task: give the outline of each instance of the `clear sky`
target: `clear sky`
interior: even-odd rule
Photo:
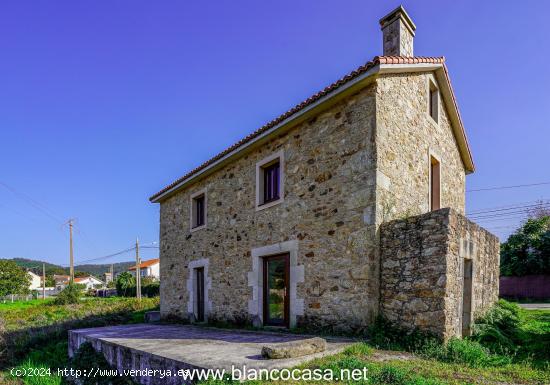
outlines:
[[[217,2],[165,1],[5,1],[0,4],[0,183],[0,257],[38,258],[57,263],[68,262],[68,235],[61,223],[71,217],[77,218],[78,231],[75,236],[76,262],[126,249],[139,237],[144,243],[158,240],[158,207],[146,199],[168,183],[356,67],[382,53],[378,19],[400,3],[393,1],[231,1]],[[550,24],[547,19],[550,1],[411,1],[403,3],[416,24],[415,55],[445,56],[477,166],[476,173],[467,177],[467,189],[550,181],[550,70]],[[550,198],[550,184],[525,188],[471,192],[466,195],[468,211]],[[500,236],[506,236],[520,219],[487,221],[485,225]],[[142,253],[143,258],[157,256],[153,248]],[[103,262],[132,259],[130,253]]]

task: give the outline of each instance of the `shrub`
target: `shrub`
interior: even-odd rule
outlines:
[[[125,296],[129,296],[132,286],[135,290],[136,283],[134,276],[128,272],[122,272],[117,278],[116,283],[116,287],[118,295]],[[135,291],[134,292],[135,297]]]
[[[53,302],[56,305],[75,304],[79,302],[85,285],[70,283],[59,293]]]
[[[486,348],[477,342],[464,339],[452,338],[447,343],[436,346],[427,347],[422,353],[425,356],[437,359],[444,362],[459,363],[466,364],[471,367],[484,367],[504,365],[512,362],[509,357],[493,354]]]
[[[434,358],[446,362],[454,362],[463,363],[473,367],[497,366],[512,362],[510,357],[494,354],[480,343],[475,341],[453,338],[446,343],[442,343],[440,339],[428,333],[424,333],[417,331],[410,331],[399,328],[395,326],[383,318],[379,318],[371,329],[371,342],[378,347],[386,349],[397,350],[404,350],[418,354],[428,358]]]
[[[160,282],[156,281],[155,281],[143,286],[142,287],[142,295],[149,297],[153,297],[161,295],[160,294]]]
[[[471,339],[479,342],[488,348],[493,352],[500,354],[508,354],[517,351],[517,346],[520,320],[519,313],[520,310],[518,306],[504,300],[499,300],[497,304],[476,320],[472,326],[472,334]]]

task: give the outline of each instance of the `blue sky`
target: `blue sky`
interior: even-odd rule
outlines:
[[[377,20],[400,3],[393,1],[237,1],[231,2],[133,1],[3,1],[0,7],[0,148],[0,257],[25,257],[68,263],[68,235],[61,222],[76,217],[75,254],[76,262],[105,255],[130,247],[137,236],[145,243],[158,240],[158,206],[147,201],[149,195],[344,74],[381,53],[381,34]],[[404,1],[404,5],[416,24],[415,55],[445,56],[477,166],[476,173],[467,177],[467,189],[549,181],[550,103],[550,77],[547,64],[550,59],[550,24],[546,22],[550,1]],[[550,198],[550,184],[532,187],[467,193],[467,209],[472,210]],[[506,236],[520,219],[490,221],[485,225],[500,236]],[[105,261],[131,260],[131,253]],[[152,248],[143,252],[143,258],[157,256]]]

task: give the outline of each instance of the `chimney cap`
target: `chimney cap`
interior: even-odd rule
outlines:
[[[412,20],[402,5],[399,6],[383,17],[379,21],[382,29],[393,22],[398,19],[402,20],[404,24],[414,37],[416,28],[416,27]]]

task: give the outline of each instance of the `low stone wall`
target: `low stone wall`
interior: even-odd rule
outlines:
[[[476,315],[484,311],[498,299],[499,244],[498,238],[455,211],[447,208],[400,220],[396,220],[383,224],[380,229],[381,263],[381,314],[396,325],[408,329],[418,329],[432,333],[444,339],[463,335],[462,326],[467,326]],[[464,271],[465,261],[471,261],[472,271],[472,288],[464,295]],[[471,298],[471,312],[464,313],[464,297]]]

